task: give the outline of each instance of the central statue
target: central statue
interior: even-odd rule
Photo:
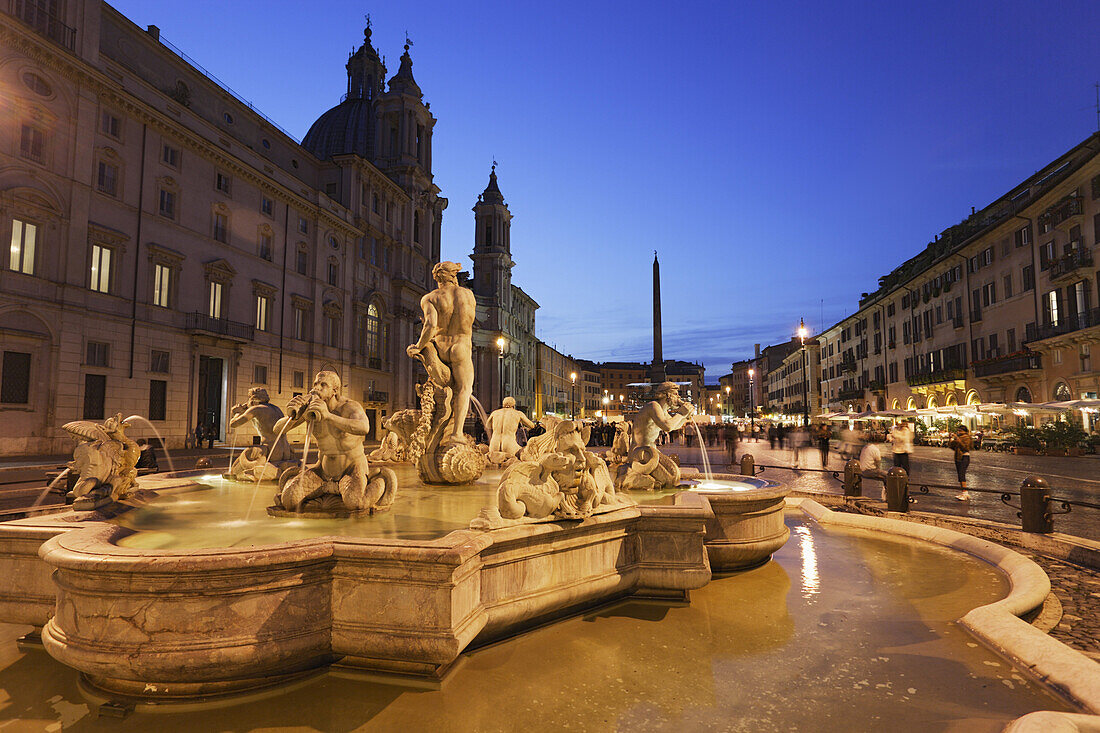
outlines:
[[[696,412],[694,406],[680,397],[678,385],[672,382],[663,382],[656,387],[654,400],[648,403],[633,417],[631,431],[634,446],[624,463],[617,468],[616,485],[617,489],[636,490],[662,490],[673,489],[679,484],[681,476],[679,466],[670,458],[659,451],[656,444],[661,433],[674,431],[684,426]]]
[[[419,421],[409,446],[409,457],[417,466],[419,476],[426,483],[461,484],[476,480],[484,470],[485,459],[464,433],[463,427],[468,414],[473,388],[472,331],[477,302],[472,291],[458,284],[457,275],[462,266],[453,262],[439,262],[431,271],[438,288],[422,297],[423,325],[419,340],[406,348],[407,355],[420,360],[430,380],[419,389],[421,408]]]

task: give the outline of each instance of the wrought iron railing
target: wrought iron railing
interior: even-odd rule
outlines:
[[[76,30],[62,22],[60,18],[49,12],[43,7],[44,3],[33,0],[11,0],[10,5],[12,15],[16,17],[41,35],[61,45],[71,51],[75,50],[75,40]]]
[[[202,331],[225,336],[234,339],[251,341],[254,337],[254,326],[248,324],[220,318],[214,318],[200,312],[186,313],[186,329]]]
[[[1015,354],[993,359],[976,362],[972,365],[976,377],[986,377],[1024,370],[1041,369],[1041,354]]]

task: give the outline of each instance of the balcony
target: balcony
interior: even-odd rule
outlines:
[[[1060,318],[1057,323],[1027,324],[1026,331],[1026,341],[1035,341],[1069,333],[1100,325],[1100,307],[1085,311]]]
[[[246,342],[254,340],[254,329],[252,325],[233,321],[226,319],[214,318],[200,312],[186,313],[186,330],[196,332],[203,332],[222,336],[231,340]]]
[[[843,359],[839,367],[839,368],[842,373],[849,372],[854,373],[856,370],[856,363],[854,359]]]
[[[371,391],[366,394],[366,401],[369,403],[388,403],[388,392],[384,391],[378,391]]]
[[[843,389],[838,392],[838,399],[842,401],[855,400],[859,399],[860,401],[864,396],[864,390],[861,388],[854,388],[852,389]]]
[[[1048,223],[1053,227],[1057,227],[1069,221],[1074,218],[1083,214],[1083,198],[1076,196],[1067,196],[1049,208],[1038,217],[1040,225]]]
[[[34,0],[10,0],[11,13],[42,36],[51,40],[71,51],[75,50],[75,29],[65,24],[56,16],[43,9],[44,3]]]
[[[966,372],[965,368],[952,368],[950,369],[944,369],[931,372],[923,372],[911,375],[906,378],[907,384],[911,386],[928,385],[948,382],[965,379]]]
[[[884,380],[873,380],[869,382],[867,389],[873,392],[884,392],[886,386]]]
[[[382,359],[378,357],[369,357],[367,360],[367,367],[371,369],[380,370],[382,369]]]
[[[1052,281],[1073,275],[1079,270],[1093,266],[1093,256],[1091,250],[1081,248],[1077,242],[1077,249],[1051,262],[1049,270],[1049,276]]]
[[[1020,371],[1041,369],[1041,354],[1017,353],[1019,352],[1000,357],[976,361],[972,365],[976,377],[988,377]]]

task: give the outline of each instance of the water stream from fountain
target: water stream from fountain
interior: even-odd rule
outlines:
[[[692,424],[698,440],[702,458],[702,462],[704,477],[707,483],[712,482],[713,476],[710,465],[708,451],[701,431],[698,424],[693,421]]]
[[[488,416],[483,406],[475,396],[471,395],[470,402],[474,407],[476,413],[481,421],[486,437],[491,435]]]
[[[171,457],[170,452],[159,431],[154,424],[144,417],[139,415],[132,415],[126,418],[124,422],[129,423],[132,421],[139,421],[152,430],[164,452],[169,468],[169,472],[174,472],[174,463]]]
[[[263,464],[255,473],[254,493],[245,516],[246,521],[251,519],[251,515],[256,497],[259,493],[260,484],[264,473],[266,469],[270,464],[270,455],[280,444],[291,422],[289,419],[283,426],[264,457],[265,459]],[[308,456],[308,428],[307,431],[307,442],[305,450]],[[303,458],[303,466],[305,462],[305,458]]]

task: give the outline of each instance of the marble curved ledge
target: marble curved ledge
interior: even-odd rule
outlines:
[[[756,488],[737,490],[692,489],[689,493],[706,498],[715,516],[707,522],[706,546],[712,569],[716,572],[734,572],[763,564],[788,541],[791,533],[784,520],[785,498],[790,491],[788,487],[768,482]]]
[[[41,633],[48,654],[83,673],[86,685],[108,696],[173,701],[232,694],[286,681],[329,664],[357,667],[395,677],[439,680],[467,646],[506,637],[536,624],[628,595],[682,600],[712,577],[703,538],[713,513],[705,497],[687,494],[652,508],[631,506],[584,520],[504,528],[487,532],[457,530],[441,538],[425,541],[322,537],[263,546],[164,551],[121,547],[116,542],[130,530],[98,522],[79,528],[49,527],[36,559],[56,596],[56,611]],[[0,539],[12,530],[0,524]]]
[[[788,499],[788,505],[797,507],[820,523],[855,527],[920,539],[966,552],[993,565],[1006,574],[1010,585],[1009,595],[996,602],[970,610],[959,622],[986,645],[1009,660],[1030,676],[1068,701],[1093,715],[1082,717],[1100,729],[1100,664],[1037,629],[1018,617],[1039,607],[1050,591],[1050,582],[1044,571],[1033,561],[1003,546],[949,529],[893,519],[835,512],[810,499]],[[1089,732],[1094,728],[1078,728]]]

